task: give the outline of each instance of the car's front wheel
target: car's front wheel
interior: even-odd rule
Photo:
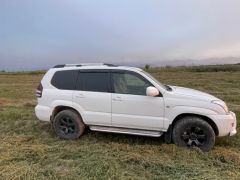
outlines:
[[[173,141],[177,146],[184,147],[194,148],[195,147],[199,148],[204,151],[208,151],[212,149],[215,143],[215,134],[213,128],[205,121],[202,118],[193,116],[187,116],[189,117],[184,117],[176,122],[173,129],[173,133],[172,135]]]
[[[75,111],[71,110],[64,110],[60,112],[55,116],[55,117],[52,124],[55,132],[60,138],[65,139],[76,139],[80,137],[84,132],[85,128],[85,126],[81,118]]]

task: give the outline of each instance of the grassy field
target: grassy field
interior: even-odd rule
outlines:
[[[82,138],[75,141],[69,141],[61,140],[55,136],[51,128],[50,124],[38,121],[35,116],[34,111],[34,107],[36,103],[35,96],[35,89],[43,75],[40,71],[31,73],[0,73],[0,179],[100,179],[214,179],[240,179],[240,133],[233,137],[217,138],[215,147],[211,152],[205,153],[194,150],[181,149],[172,144],[165,144],[161,138],[151,138],[126,135],[112,134],[93,132],[87,130]],[[205,91],[218,97],[226,101],[232,111],[236,112],[237,116],[240,117],[240,65],[230,65],[226,66],[217,66],[185,67],[171,68],[173,67],[151,69],[149,72],[162,82],[168,84],[178,85]]]

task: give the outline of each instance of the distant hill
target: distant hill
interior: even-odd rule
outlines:
[[[167,61],[163,61],[148,63],[152,66],[186,66],[204,65],[209,65],[226,64],[240,64],[240,58],[231,57],[228,57],[224,58],[211,58],[207,59],[193,60],[189,59],[181,60],[174,60],[170,61],[170,60]],[[140,67],[143,67],[144,65],[145,64],[141,64]]]

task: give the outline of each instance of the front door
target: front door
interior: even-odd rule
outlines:
[[[146,79],[139,74],[134,72],[126,71],[113,71],[111,75],[112,79],[112,87],[113,91],[112,98],[112,126],[138,129],[155,130],[161,130],[163,127],[164,106],[164,102],[162,97],[151,97],[146,95],[146,88],[153,85]]]

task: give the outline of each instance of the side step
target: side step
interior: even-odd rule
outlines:
[[[162,132],[146,130],[133,129],[117,127],[98,126],[89,126],[90,130],[95,131],[106,132],[117,133],[126,134],[137,135],[146,136],[155,137],[159,137],[164,133]]]

